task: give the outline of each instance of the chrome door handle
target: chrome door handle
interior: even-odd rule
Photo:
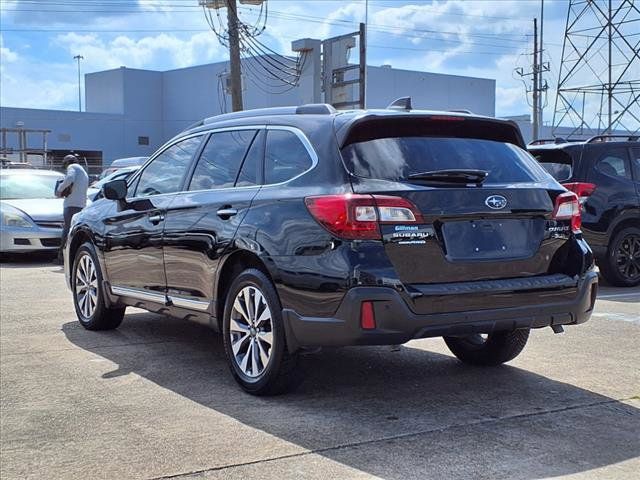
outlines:
[[[164,220],[164,215],[158,214],[157,215],[153,215],[148,217],[149,221],[153,224],[156,225]]]
[[[225,217],[230,217],[235,215],[238,213],[237,209],[233,208],[222,208],[217,211],[217,215],[224,218]]]

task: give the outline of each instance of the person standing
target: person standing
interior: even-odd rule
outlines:
[[[63,214],[64,222],[60,249],[56,261],[62,265],[63,259],[63,253],[66,241],[69,231],[72,217],[86,206],[88,185],[89,181],[87,173],[79,163],[79,158],[75,155],[66,155],[63,160],[63,166],[66,170],[66,175],[63,181],[57,186],[55,194],[59,197],[64,197],[63,210]]]

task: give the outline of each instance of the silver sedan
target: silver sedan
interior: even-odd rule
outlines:
[[[1,218],[0,233],[0,253],[20,253],[38,251],[55,250],[60,247],[63,223],[63,199],[55,198],[54,191],[56,181],[65,177],[58,172],[32,169],[5,169],[0,171],[0,214]]]

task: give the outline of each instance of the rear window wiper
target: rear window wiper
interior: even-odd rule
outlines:
[[[407,179],[414,180],[422,180],[437,183],[473,184],[482,184],[486,179],[488,175],[488,172],[483,170],[469,169],[444,169],[440,170],[421,172],[408,175]]]

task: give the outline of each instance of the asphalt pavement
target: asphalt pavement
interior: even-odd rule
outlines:
[[[601,288],[593,318],[584,325],[566,328],[566,334],[554,335],[550,329],[534,331],[524,352],[508,365],[489,369],[464,366],[453,358],[440,338],[413,341],[399,348],[367,347],[332,349],[304,356],[300,362],[305,381],[291,394],[269,398],[254,398],[240,391],[227,369],[220,338],[204,327],[131,309],[118,331],[86,332],[77,322],[61,268],[40,262],[0,263],[0,479],[16,479],[235,478],[322,479],[378,478],[391,479],[443,479],[638,478],[640,462],[640,289]]]

